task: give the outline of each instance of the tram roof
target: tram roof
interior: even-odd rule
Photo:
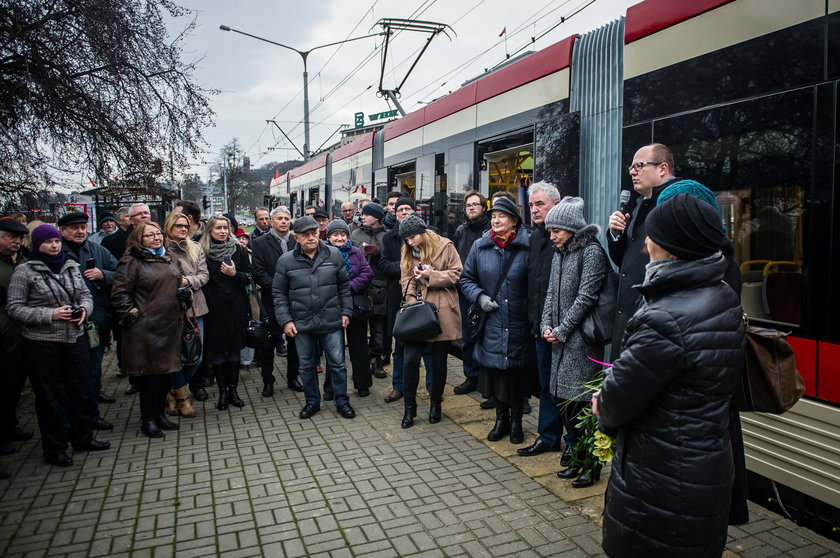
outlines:
[[[678,2],[671,0],[646,0],[628,8],[625,23],[625,33],[624,42],[627,44],[677,24],[735,0],[682,0]]]

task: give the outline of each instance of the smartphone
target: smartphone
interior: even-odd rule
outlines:
[[[223,261],[226,265],[231,266],[232,264],[232,259],[230,255],[226,255],[223,257]]]
[[[86,260],[85,265],[85,270],[90,270],[96,268],[96,262],[94,258],[91,258]]]

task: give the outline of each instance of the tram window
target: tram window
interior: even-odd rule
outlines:
[[[802,90],[730,105],[663,120],[654,124],[654,137],[673,149],[679,176],[696,179],[714,191],[741,271],[743,307],[752,318],[790,326],[803,323],[809,252],[804,241],[804,222],[807,217],[805,193],[810,182],[812,158],[813,91]]]
[[[474,146],[471,144],[450,148],[447,172],[450,197],[455,194],[461,194],[461,196],[473,188],[474,181],[473,177],[474,167]]]

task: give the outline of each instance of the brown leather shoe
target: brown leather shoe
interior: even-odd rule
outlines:
[[[396,401],[402,398],[404,394],[400,391],[396,390],[392,390],[384,399],[384,401],[388,403]]]

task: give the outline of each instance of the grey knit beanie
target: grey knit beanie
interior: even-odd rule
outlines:
[[[412,214],[404,219],[399,226],[399,233],[402,238],[405,239],[411,236],[424,233],[427,231],[427,227],[424,221],[419,216]]]
[[[362,209],[360,213],[370,215],[381,221],[385,218],[385,210],[379,203],[373,202],[367,203]]]
[[[548,212],[544,222],[546,229],[560,229],[569,231],[575,233],[584,228],[587,224],[584,217],[584,200],[579,197],[566,196]]]
[[[350,232],[349,227],[343,219],[335,219],[329,223],[326,232],[327,239],[333,232],[342,231],[346,233],[349,238]]]

